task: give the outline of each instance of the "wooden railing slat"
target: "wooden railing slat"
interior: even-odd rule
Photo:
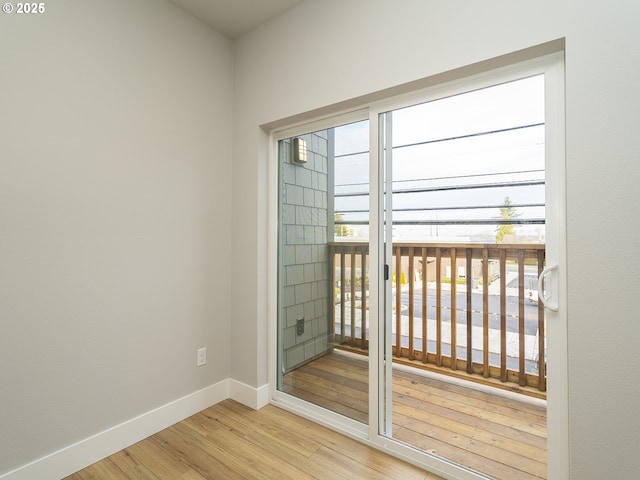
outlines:
[[[507,317],[506,306],[506,255],[506,251],[500,251],[500,318],[500,378],[502,382],[507,382],[507,327],[506,321]]]
[[[329,275],[330,281],[329,289],[330,295],[329,305],[330,311],[330,318],[333,318],[333,321],[330,325],[329,331],[330,333],[330,338],[334,340],[332,341],[336,343],[335,322],[336,298],[335,292],[336,278],[336,263],[335,259],[336,255],[334,247],[330,247],[329,252],[329,267],[330,271]]]
[[[472,291],[473,287],[472,280],[472,249],[468,248],[466,250],[467,288],[466,302],[467,310],[467,319],[466,323],[467,339],[467,350],[466,352],[467,356],[466,367],[467,373],[473,373],[473,331],[472,318],[473,314]]]
[[[436,363],[438,366],[442,366],[442,285],[441,278],[442,280],[441,269],[441,250],[438,246],[436,249]]]
[[[367,278],[366,259],[367,255],[363,248],[360,254],[361,264],[361,338],[361,346],[364,348],[368,348],[366,334],[367,310]]]
[[[401,316],[401,259],[402,261],[401,253],[401,249],[399,246],[395,249],[396,269],[396,355],[400,357],[402,352],[402,339]]]
[[[519,327],[518,339],[519,345],[519,383],[522,387],[526,384],[525,375],[525,306],[524,308],[525,301],[524,268],[525,270],[524,257],[524,252],[520,251],[518,254],[518,287],[519,309],[518,313]]]
[[[409,359],[414,360],[415,358],[414,341],[415,337],[414,328],[414,281],[415,283],[414,274],[414,249],[410,247],[409,252],[408,275],[409,288],[408,307],[409,323],[408,327],[409,343]]]
[[[545,340],[546,337],[545,332],[544,305],[542,301],[538,300],[538,330],[537,334],[538,346],[538,390],[546,392],[546,363]],[[538,251],[537,273],[539,278],[544,268],[545,260],[545,251]]]
[[[450,340],[451,350],[451,369],[456,370],[457,368],[457,257],[456,248],[452,248],[450,252],[451,276],[451,293],[450,297],[451,307],[451,324],[450,322],[451,330]]]
[[[350,254],[350,320],[350,341],[352,346],[355,346],[356,328],[356,292],[356,255],[354,250]]]
[[[340,306],[341,318],[341,332],[340,343],[343,343],[345,340],[346,326],[346,314],[345,277],[345,252],[341,252],[340,257],[340,300],[341,308]]]
[[[482,251],[483,259],[482,267],[483,289],[483,366],[483,376],[486,378],[490,377],[489,364],[489,306],[488,302],[489,298],[488,292],[489,280],[488,270],[489,264],[489,256],[488,249],[485,247]]]
[[[421,247],[422,261],[422,319],[422,362],[427,364],[428,356],[428,333],[427,324],[428,326],[427,317],[427,284],[428,274],[427,251],[426,247]]]

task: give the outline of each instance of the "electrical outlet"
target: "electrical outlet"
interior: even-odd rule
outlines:
[[[300,336],[304,334],[305,327],[304,318],[305,317],[301,317],[301,318],[296,319],[296,332],[297,336]]]
[[[206,356],[206,347],[202,347],[204,348],[199,348],[197,351],[197,367],[202,366],[206,364],[207,363]]]

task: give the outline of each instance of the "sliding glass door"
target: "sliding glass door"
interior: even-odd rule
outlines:
[[[274,401],[366,441],[447,478],[543,479],[563,477],[567,471],[566,392],[566,314],[563,310],[566,278],[564,250],[564,168],[561,58],[551,57],[373,104],[360,111],[277,132],[277,329]]]

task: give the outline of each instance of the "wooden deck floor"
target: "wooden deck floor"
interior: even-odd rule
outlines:
[[[537,480],[546,478],[546,407],[542,401],[505,393],[485,386],[469,385],[449,378],[406,367],[394,368],[393,393],[393,435],[396,439],[499,480]],[[367,422],[368,396],[368,378],[366,358],[335,351],[286,375],[284,389],[289,393],[362,422]]]

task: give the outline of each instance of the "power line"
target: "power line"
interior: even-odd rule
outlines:
[[[524,170],[505,172],[486,173],[478,174],[460,175],[454,176],[438,177],[418,179],[394,180],[393,183],[402,183],[418,181],[433,181],[446,180],[459,179],[481,177],[493,176],[508,175],[514,175],[534,173],[543,173],[546,171],[543,169],[537,169],[533,170]]]
[[[518,126],[488,131],[474,133],[439,139],[429,140],[402,145],[397,146],[393,146],[393,148],[405,148],[410,147],[456,140],[501,133],[512,131],[544,126],[544,122],[538,123]]]
[[[422,193],[457,190],[467,190],[482,189],[499,188],[518,187],[544,185],[546,180],[523,180],[525,181],[502,182],[498,182],[479,184],[426,187],[393,190],[392,194],[403,194]],[[365,196],[369,195],[369,191],[363,192],[352,192],[336,194],[334,195],[336,198]]]
[[[534,173],[544,173],[545,169],[535,169],[533,170],[523,170],[504,172],[487,173],[451,176],[439,177],[398,180],[393,180],[393,183],[420,182],[433,182],[443,180],[450,180],[470,178],[475,178],[491,176],[512,175],[516,175]],[[368,186],[370,182],[357,182],[355,183],[349,183],[335,184],[335,188],[350,186]]]
[[[428,140],[401,145],[393,145],[392,148],[397,149],[423,145],[463,139],[489,135],[524,129],[533,128],[546,125],[544,122],[506,128],[480,132],[432,140]],[[369,150],[349,153],[339,155],[335,155],[334,158],[339,158],[364,154],[369,153]]]
[[[461,210],[486,209],[494,209],[505,208],[504,204],[499,205],[484,205],[462,206],[438,207],[425,207],[403,208],[393,208],[393,212],[403,212],[426,211],[438,211]],[[507,207],[518,208],[545,207],[545,203],[531,203],[527,204],[511,204]],[[345,210],[336,210],[336,213],[340,214],[357,213],[369,213],[369,209],[357,209],[349,210],[343,209]]]
[[[545,219],[541,218],[521,219],[523,218],[512,219],[467,219],[449,220],[445,219],[425,220],[393,220],[392,225],[436,225],[440,226],[459,225],[545,225]],[[369,225],[369,220],[358,220],[350,221],[341,220],[333,222],[336,225]]]

